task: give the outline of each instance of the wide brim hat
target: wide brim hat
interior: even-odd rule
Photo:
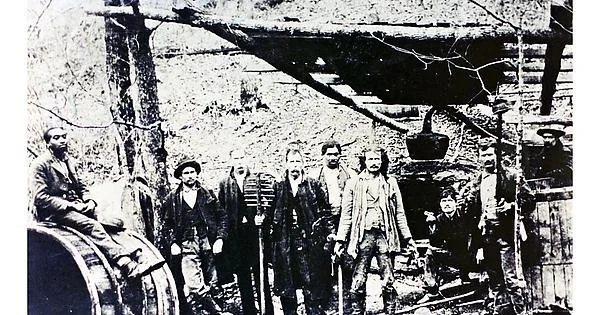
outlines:
[[[187,167],[193,167],[196,171],[199,174],[201,170],[201,166],[197,161],[193,160],[184,160],[177,166],[174,172],[174,177],[178,179],[180,179],[183,170]]]
[[[537,130],[536,133],[541,136],[544,134],[549,133],[555,136],[556,137],[560,137],[565,135],[564,126],[559,124],[553,124],[551,125],[545,126]]]

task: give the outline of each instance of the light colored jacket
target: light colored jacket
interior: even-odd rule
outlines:
[[[356,258],[358,251],[358,247],[364,235],[366,210],[367,198],[366,193],[369,176],[366,170],[357,176],[350,179],[346,185],[343,195],[340,221],[337,235],[337,239],[341,241],[348,240],[347,253]],[[381,209],[384,209],[383,214],[384,231],[386,236],[390,252],[399,252],[401,249],[401,241],[412,237],[411,233],[408,226],[405,214],[401,194],[396,179],[390,175],[386,181],[383,176],[379,176],[380,186],[380,191],[383,195],[379,199]]]

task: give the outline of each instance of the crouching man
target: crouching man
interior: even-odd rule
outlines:
[[[188,160],[179,164],[174,172],[174,177],[181,180],[178,187],[167,196],[161,210],[164,220],[164,224],[161,230],[160,242],[166,246],[172,262],[181,260],[181,271],[184,283],[184,293],[189,306],[193,314],[199,314],[202,309],[211,314],[222,314],[221,310],[212,297],[219,297],[221,292],[218,282],[216,267],[214,261],[214,254],[221,253],[224,241],[227,237],[227,216],[213,192],[201,186],[198,180],[198,176],[201,170],[200,164],[196,161]],[[179,265],[172,269],[178,270]]]
[[[340,256],[345,243],[347,252],[356,259],[356,265],[353,273],[351,289],[352,304],[353,314],[364,314],[365,287],[368,271],[372,258],[376,257],[384,285],[383,290],[384,309],[386,314],[395,314],[397,294],[393,286],[394,280],[392,259],[391,254],[401,252],[401,242],[407,243],[412,253],[416,253],[416,248],[409,229],[404,211],[400,190],[394,177],[388,176],[387,171],[389,160],[384,149],[380,148],[366,149],[360,159],[361,173],[348,181],[343,193],[341,214],[336,243],[334,251]]]
[[[439,292],[439,286],[442,279],[441,269],[445,267],[452,267],[459,270],[460,277],[463,283],[470,282],[469,271],[474,270],[473,266],[476,265],[476,260],[470,248],[479,248],[479,237],[478,233],[474,233],[476,224],[474,218],[469,216],[462,208],[457,207],[457,192],[451,187],[444,188],[440,195],[440,206],[441,212],[436,215],[428,212],[426,220],[428,224],[430,237],[430,246],[425,255],[425,264],[424,269],[425,279],[425,284],[428,292],[418,303],[424,303],[434,299],[442,298]],[[482,257],[482,249],[479,249],[479,257]],[[471,238],[471,247],[469,247],[469,241]]]

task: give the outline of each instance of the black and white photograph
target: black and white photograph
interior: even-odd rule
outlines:
[[[26,198],[18,211],[26,215],[26,255],[25,268],[26,312],[30,315],[296,315],[396,314],[419,315],[492,315],[593,314],[576,306],[574,292],[574,252],[575,221],[581,221],[582,206],[574,207],[574,172],[573,156],[581,151],[574,143],[581,130],[573,116],[583,100],[574,94],[573,0],[26,0],[25,86]]]

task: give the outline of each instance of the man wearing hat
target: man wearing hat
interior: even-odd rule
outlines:
[[[560,139],[565,134],[564,130],[564,126],[557,124],[546,126],[537,130],[537,134],[543,138],[544,147],[542,149],[536,160],[537,167],[534,173],[534,178],[541,178],[550,177],[554,179],[556,185],[563,186],[568,186],[572,185],[572,155],[570,150],[564,146]]]
[[[63,128],[57,127],[47,128],[43,135],[48,150],[33,161],[31,165],[31,174],[30,181],[35,217],[38,221],[49,221],[72,228],[85,235],[99,248],[106,257],[120,269],[123,275],[129,279],[137,279],[150,273],[164,265],[164,260],[152,261],[141,263],[137,261],[137,249],[129,250],[114,241],[97,218],[96,211],[97,202],[90,198],[87,187],[80,179],[75,167],[76,163],[68,153],[68,146],[67,133]]]
[[[212,298],[220,293],[214,261],[214,254],[222,253],[223,241],[227,239],[227,217],[218,200],[212,191],[201,186],[198,177],[201,170],[200,164],[193,160],[184,160],[175,169],[174,176],[181,181],[177,188],[169,194],[161,208],[161,213],[164,220],[159,239],[164,255],[171,257],[170,262],[174,265],[180,262],[180,266],[173,266],[176,271],[180,267],[184,285],[184,291],[190,310],[195,314],[203,310],[213,314],[222,314],[220,308]]]

